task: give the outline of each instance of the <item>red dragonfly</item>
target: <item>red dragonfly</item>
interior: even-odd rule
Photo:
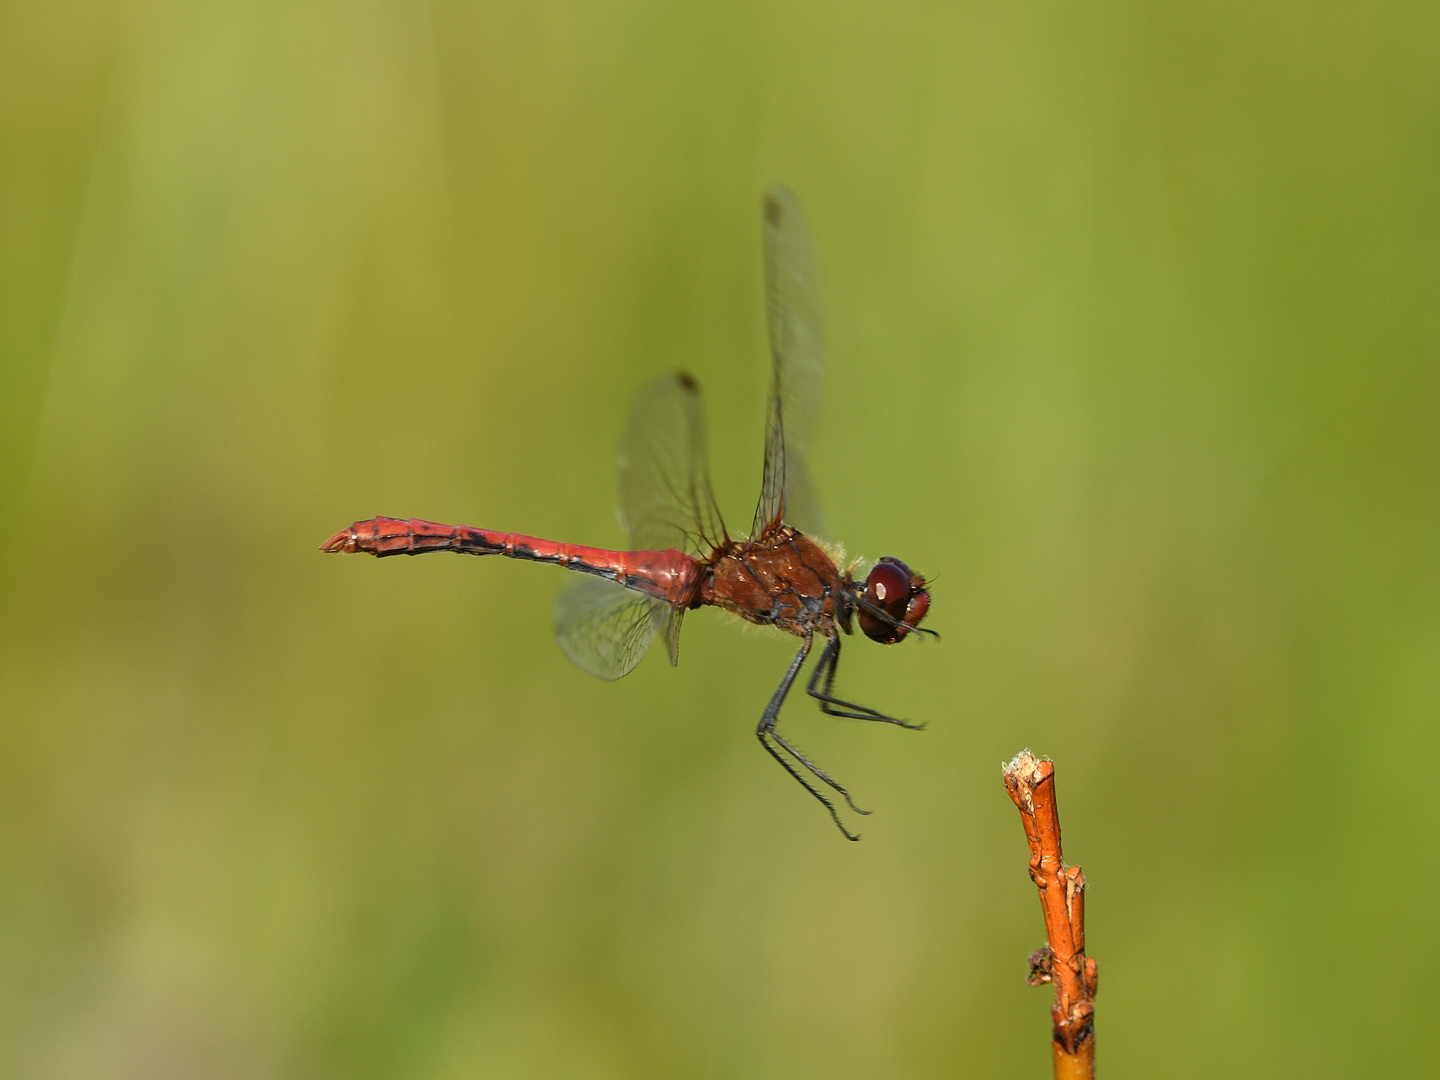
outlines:
[[[616,680],[634,669],[655,637],[662,636],[672,665],[678,661],[679,632],[685,611],[708,604],[800,637],[802,644],[759,720],[757,736],[767,751],[826,808],[838,828],[851,841],[859,837],[846,828],[827,789],[863,815],[848,792],[777,731],[778,715],[818,636],[825,643],[806,690],[827,714],[917,729],[921,726],[833,696],[843,633],[850,634],[855,620],[866,637],[888,645],[931,630],[918,628],[931,603],[924,578],[893,557],[880,558],[861,583],[808,533],[824,529],[805,469],[805,457],[817,416],[823,377],[822,345],[809,232],[795,196],[783,187],[768,192],[762,205],[772,368],[762,488],[748,540],[730,538],[710,486],[699,386],[687,373],[669,374],[649,384],[636,398],[619,461],[621,515],[631,550],[612,551],[463,526],[382,517],[356,523],[325,541],[325,552],[367,552],[380,557],[447,551],[551,563],[586,574],[562,592],[555,606],[555,631],[561,649],[581,668],[605,680]]]

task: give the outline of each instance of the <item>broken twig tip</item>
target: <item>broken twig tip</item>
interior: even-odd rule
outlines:
[[[1048,945],[1029,957],[1027,981],[1030,985],[1053,984],[1056,998],[1052,1009],[1052,1047],[1055,1076],[1067,1080],[1093,1079],[1094,1045],[1093,999],[1098,982],[1095,961],[1085,955],[1084,900],[1086,881],[1079,867],[1064,865],[1052,762],[1023,749],[1002,770],[1007,793],[1020,811],[1030,854],[1028,871],[1039,892]]]

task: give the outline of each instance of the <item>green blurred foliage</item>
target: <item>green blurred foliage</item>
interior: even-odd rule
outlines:
[[[1047,1075],[1048,995],[1022,982],[1042,925],[998,764],[1025,745],[1055,758],[1069,857],[1086,868],[1102,1063],[1107,1076],[1422,1075],[1435,1008],[1440,660],[1440,10],[1433,4],[386,4],[60,1],[0,8],[0,1074],[24,1078],[159,1077],[937,1077]],[[786,728],[877,812],[852,846],[758,748],[750,732],[794,645],[696,612],[676,671],[654,657],[614,686],[574,671],[548,638],[558,571],[500,560],[327,558],[315,548],[333,530],[378,513],[452,520],[593,544],[616,544],[613,461],[630,394],[656,372],[684,366],[706,387],[716,488],[733,528],[747,523],[758,483],[765,378],[758,201],[775,178],[800,192],[816,234],[831,349],[828,401],[813,468],[837,541],[935,573],[932,644],[846,650],[845,692],[931,726],[920,734],[832,719],[792,702]]]

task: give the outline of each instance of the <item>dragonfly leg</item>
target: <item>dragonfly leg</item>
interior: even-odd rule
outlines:
[[[782,749],[808,771],[843,797],[851,808],[862,815],[870,813],[856,806],[847,790],[832,779],[800,753],[776,731],[779,711],[811,649],[812,639],[807,635],[802,646],[764,712],[756,731],[757,737],[768,753],[798,782],[825,807],[839,830],[850,840],[858,840],[859,836],[850,832],[842,822],[832,801],[808,780],[780,751]]]
[[[834,697],[832,692],[840,653],[840,639],[838,635],[829,638],[808,684],[807,693],[818,701],[823,712],[833,716],[888,723],[912,730],[921,730],[926,726],[922,723],[916,724]]]

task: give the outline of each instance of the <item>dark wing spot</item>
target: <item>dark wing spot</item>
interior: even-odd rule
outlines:
[[[687,372],[677,372],[677,380],[683,389],[690,392],[698,392],[698,385],[693,377]]]
[[[782,207],[778,198],[772,194],[767,194],[764,200],[764,215],[767,222],[770,226],[778,228],[783,215]]]

